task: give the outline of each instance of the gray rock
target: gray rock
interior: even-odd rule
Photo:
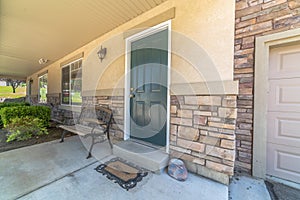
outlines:
[[[171,159],[169,162],[168,170],[168,174],[175,179],[180,181],[184,181],[186,180],[188,176],[188,172],[183,161],[179,159]]]

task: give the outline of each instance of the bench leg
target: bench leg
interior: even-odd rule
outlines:
[[[92,151],[95,141],[95,139],[93,135],[91,136],[92,138],[92,143],[89,150],[88,156],[85,158],[88,159],[92,157],[92,153],[91,155]]]
[[[88,159],[92,157],[92,156],[90,152],[89,152],[88,156],[85,158]]]
[[[109,131],[107,131],[107,137],[109,144],[112,150],[113,147],[111,142],[110,137]]]
[[[64,142],[64,138],[67,131],[65,130],[63,130],[63,132],[61,136],[61,140],[60,143]]]

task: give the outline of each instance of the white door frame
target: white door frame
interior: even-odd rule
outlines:
[[[298,42],[300,41],[300,29],[296,29],[283,32],[256,38],[255,55],[255,74],[254,97],[254,120],[253,143],[253,159],[252,170],[253,176],[265,179],[266,177],[266,171],[267,167],[266,163],[267,153],[266,151],[267,147],[267,111],[268,107],[269,81],[268,83],[269,75],[269,58],[270,48],[288,44]]]
[[[144,38],[148,36],[159,32],[163,30],[168,30],[168,67],[167,80],[168,78],[167,85],[168,89],[167,90],[167,114],[166,141],[166,152],[169,153],[169,143],[170,121],[170,94],[171,72],[171,20],[162,23],[145,30],[138,33],[127,38],[126,39],[125,65],[125,81],[124,112],[124,140],[128,140],[130,137],[130,97],[129,99],[130,91],[130,69],[131,53],[130,55],[131,49],[131,43],[137,40]]]
[[[130,91],[130,84],[131,76],[130,78],[131,60],[131,43],[137,40],[144,38],[148,36],[159,32],[163,30],[168,30],[168,67],[167,80],[168,78],[167,85],[168,89],[167,90],[167,113],[166,140],[166,150],[167,154],[169,151],[169,141],[170,119],[170,92],[171,72],[170,67],[171,69],[171,20],[167,21],[150,28],[140,32],[127,38],[126,39],[125,65],[125,81],[124,112],[124,140],[126,140],[130,138],[130,97],[129,99]]]

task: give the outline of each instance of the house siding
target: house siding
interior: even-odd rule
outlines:
[[[82,81],[82,105],[102,105],[113,109],[114,123],[112,130],[112,134],[119,138],[123,138],[124,113],[125,52],[126,39],[123,34],[140,24],[141,24],[175,7],[175,17],[171,19],[171,48],[170,91],[171,95],[170,116],[170,156],[183,158],[189,170],[223,183],[228,184],[229,178],[233,173],[235,154],[235,132],[237,113],[237,97],[237,82],[233,81],[234,26],[235,0],[229,0],[225,5],[223,0],[206,1],[192,0],[185,1],[179,0],[170,0],[107,33],[50,65],[28,77],[33,79],[32,96],[37,96],[38,86],[37,76],[41,71],[48,70],[48,103],[53,107],[52,116],[58,120],[62,120],[65,116],[70,120],[78,116],[79,109],[61,105],[61,64],[78,54],[83,52]],[[104,60],[100,63],[97,53],[101,45],[107,48],[107,54]],[[187,92],[185,85],[189,88]]]
[[[253,116],[254,82],[254,60],[255,38],[259,36],[280,32],[300,27],[300,0],[236,0],[235,33],[235,43],[234,66],[234,79],[239,81],[239,94],[237,100],[237,109],[236,138],[236,154],[235,169],[239,172],[245,172],[251,175],[252,167],[252,157],[253,135]]]
[[[171,27],[172,33],[172,50],[173,54],[171,60],[173,71],[171,81],[173,83],[180,83],[186,80],[190,82],[201,82],[212,81],[233,80],[233,66],[234,37],[234,10],[235,0],[230,0],[224,5],[223,0],[208,1],[190,0],[186,1],[178,0],[169,0],[149,11],[123,24],[91,42],[69,54],[31,75],[26,78],[28,82],[30,78],[33,80],[32,87],[32,95],[38,95],[38,79],[37,75],[48,69],[48,95],[56,94],[61,92],[61,64],[73,57],[83,52],[84,53],[83,64],[82,90],[98,90],[115,88],[119,81],[120,87],[124,87],[122,79],[124,78],[125,68],[125,42],[124,33],[132,31],[131,29],[164,13],[175,7],[175,17],[171,19],[172,23]],[[214,75],[202,77],[198,74],[206,75],[200,67],[205,67],[210,68],[209,63],[192,63],[191,60],[198,60],[205,62],[205,59],[198,59],[203,55],[195,54],[195,47],[202,50],[203,54],[206,54],[213,65]],[[101,45],[107,48],[107,54],[102,63],[99,60],[97,53]],[[192,49],[187,42],[194,45]],[[207,80],[209,76],[212,80]],[[182,50],[186,45],[185,51]],[[179,74],[183,76],[175,76]]]

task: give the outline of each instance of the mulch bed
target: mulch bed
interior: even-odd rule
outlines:
[[[36,144],[47,142],[59,139],[61,138],[61,134],[63,130],[59,128],[56,128],[55,124],[52,124],[48,129],[48,135],[45,135],[34,137],[28,140],[22,141],[14,141],[7,143],[6,140],[7,139],[6,136],[7,133],[5,129],[0,129],[0,153],[3,152],[19,148]],[[70,133],[67,133],[65,137],[73,136],[75,134]]]

